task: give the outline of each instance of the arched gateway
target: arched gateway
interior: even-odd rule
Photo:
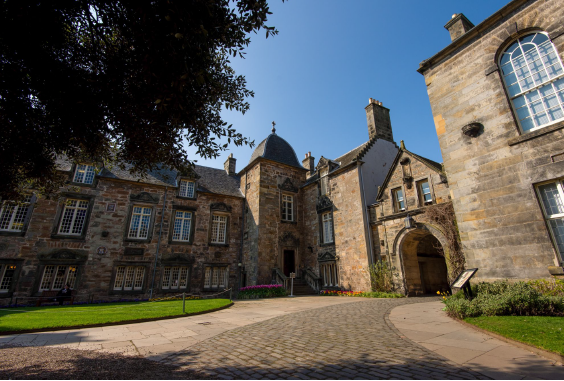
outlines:
[[[397,236],[396,243],[396,251],[399,255],[404,282],[404,287],[409,295],[413,295],[434,294],[438,291],[449,291],[447,262],[444,255],[448,255],[443,234],[437,229],[432,226],[418,223],[414,229],[405,229]]]

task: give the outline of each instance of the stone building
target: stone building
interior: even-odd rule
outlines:
[[[452,43],[420,64],[418,71],[424,75],[449,184],[467,267],[479,267],[477,278],[483,280],[540,278],[563,274],[564,236],[564,138],[564,70],[562,64],[564,49],[564,8],[560,0],[514,0],[476,26],[461,14],[457,14],[444,26],[451,33]]]
[[[450,203],[448,184],[440,163],[435,162],[408,151],[402,141],[396,156],[376,198],[377,202],[369,206],[371,219],[372,234],[375,238],[374,251],[379,253],[381,259],[391,264],[399,275],[399,284],[405,293],[416,295],[449,290],[449,276],[453,271],[448,260],[450,254],[448,240],[448,224],[439,224],[434,218],[429,216],[428,211],[441,204]]]
[[[392,133],[389,112],[380,102],[371,99],[366,111],[369,134],[369,141],[335,159],[322,158],[316,164],[310,154],[300,163],[292,147],[274,131],[256,147],[247,166],[236,173],[236,159],[230,155],[222,170],[197,166],[189,173],[160,169],[138,178],[119,168],[102,168],[94,163],[73,163],[60,158],[59,170],[68,177],[67,186],[60,190],[57,200],[37,199],[33,195],[25,203],[15,204],[4,200],[0,210],[0,303],[5,304],[16,298],[21,302],[32,300],[69,283],[81,301],[93,299],[143,298],[188,292],[194,294],[216,293],[243,285],[286,283],[290,272],[298,273],[297,283],[313,292],[325,288],[369,289],[367,267],[374,259],[367,208],[375,199],[378,185],[382,183],[397,152]]]

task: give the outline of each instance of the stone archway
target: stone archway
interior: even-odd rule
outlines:
[[[444,236],[435,228],[422,224],[417,224],[416,229],[404,230],[398,235],[396,242],[396,252],[399,254],[406,292],[410,295],[436,294],[437,291],[445,291],[449,290],[448,275],[448,264],[444,256],[449,254],[445,251]]]

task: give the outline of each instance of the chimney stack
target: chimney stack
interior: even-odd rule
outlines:
[[[306,175],[308,179],[313,173],[315,168],[314,166],[315,158],[311,156],[311,152],[309,152],[305,154],[305,158],[302,162],[303,167],[307,169],[308,169],[308,171]]]
[[[369,134],[369,139],[375,138],[387,140],[393,143],[393,136],[389,112],[388,108],[383,107],[382,102],[369,98],[369,104],[365,107]]]
[[[457,39],[474,27],[474,25],[461,13],[457,14],[453,14],[451,19],[444,27],[449,31],[451,38],[451,42]]]
[[[228,157],[224,164],[224,168],[227,174],[230,175],[235,175],[236,173],[236,159],[234,158],[232,152]]]

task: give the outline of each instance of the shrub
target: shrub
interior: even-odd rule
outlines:
[[[275,284],[270,285],[263,285],[249,286],[241,288],[237,296],[238,299],[251,299],[260,298],[277,297],[286,296],[287,292],[283,285]]]
[[[324,290],[320,292],[320,295],[329,296],[341,296],[358,297],[381,298],[401,298],[405,296],[398,293],[376,292],[347,291],[329,290]]]
[[[564,297],[564,280],[556,279],[549,279],[551,280],[543,279],[535,280],[526,282],[539,292],[544,295],[549,296],[555,296]]]
[[[460,318],[480,316],[524,315],[528,316],[539,315],[562,315],[564,312],[564,297],[543,295],[528,283],[522,282],[510,283],[506,281],[498,281],[491,283],[481,283],[477,285],[475,293],[476,297],[470,301],[463,298],[463,293],[459,292],[453,296],[445,300],[447,314],[454,317]]]
[[[369,266],[369,270],[371,281],[371,287],[372,291],[377,292],[388,292],[388,293],[396,291],[396,285],[394,279],[398,277],[397,269],[387,262],[380,260],[375,263]]]

